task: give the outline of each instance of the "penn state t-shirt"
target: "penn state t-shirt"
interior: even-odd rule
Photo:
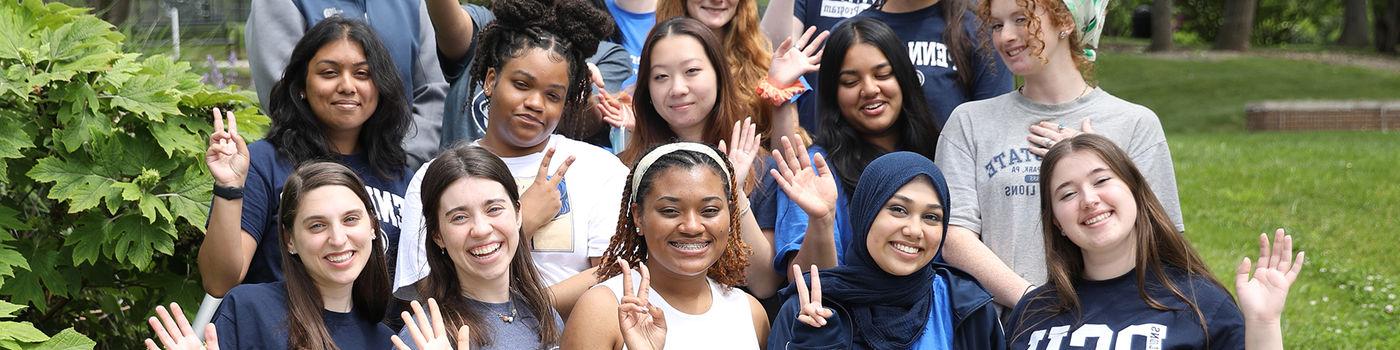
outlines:
[[[246,284],[235,287],[224,297],[212,322],[217,327],[219,347],[223,349],[288,349],[289,332],[287,294],[284,281],[260,284]],[[344,350],[359,349],[388,349],[392,347],[390,338],[394,333],[378,320],[369,320],[353,311],[342,313],[323,310],[322,315],[327,330],[337,346]]]
[[[1055,292],[1047,286],[1042,286],[1031,292],[1016,305],[1008,322],[1010,349],[1045,350],[1082,349],[1193,349],[1206,348],[1217,349],[1243,349],[1245,331],[1241,312],[1228,292],[1199,275],[1189,276],[1176,268],[1166,268],[1168,275],[1185,296],[1194,300],[1205,320],[1207,332],[1203,332],[1200,320],[1182,299],[1175,296],[1150,274],[1146,277],[1149,296],[1172,310],[1166,311],[1151,308],[1139,295],[1135,271],[1105,281],[1081,281],[1074,283],[1083,313],[1068,312],[1051,315],[1039,312],[1056,300]]]
[[[281,250],[277,213],[285,181],[295,170],[295,165],[279,155],[270,142],[263,140],[249,145],[250,167],[244,189],[241,219],[241,229],[251,235],[259,243],[242,283],[249,284],[282,281]],[[404,203],[404,196],[411,174],[406,166],[396,173],[397,178],[385,178],[376,174],[369,165],[364,153],[350,156],[339,156],[332,160],[348,167],[362,179],[381,226],[380,239],[386,239],[388,261],[394,261],[401,222],[400,209]]]

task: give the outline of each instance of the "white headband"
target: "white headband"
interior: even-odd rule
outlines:
[[[703,154],[714,160],[719,165],[725,176],[725,182],[732,176],[724,159],[711,147],[703,144],[691,142],[677,142],[659,146],[648,153],[641,159],[633,172],[630,190],[629,203],[636,203],[636,199],[638,195],[637,190],[643,178],[652,164],[662,156],[679,151],[691,151]]]

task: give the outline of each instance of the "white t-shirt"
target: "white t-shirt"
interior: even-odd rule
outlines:
[[[623,186],[628,170],[613,154],[601,148],[553,134],[547,143],[557,149],[548,170],[551,175],[571,154],[575,159],[560,185],[565,200],[559,214],[534,235],[532,252],[535,264],[546,284],[551,285],[573,276],[590,267],[589,258],[602,256],[615,232]],[[403,287],[412,285],[426,276],[431,271],[425,259],[426,232],[423,219],[421,184],[431,161],[422,166],[413,177],[406,192],[402,214],[403,218],[394,283],[395,295],[402,299],[411,300],[416,297],[416,289]],[[524,156],[501,158],[514,176],[521,193],[532,184],[544,152]]]
[[[726,349],[739,350],[760,348],[758,342],[753,323],[753,318],[748,294],[737,288],[725,288],[713,279],[705,278],[710,288],[712,302],[710,308],[701,314],[687,314],[676,309],[655,291],[648,293],[648,302],[662,310],[665,317],[668,330],[664,346],[667,349]],[[619,302],[622,296],[622,275],[617,275],[603,282],[593,288],[608,288]],[[634,271],[632,276],[633,283],[639,283],[641,275]]]

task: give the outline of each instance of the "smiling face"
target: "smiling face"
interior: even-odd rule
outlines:
[[[352,285],[366,265],[373,248],[372,242],[376,235],[374,218],[370,215],[361,199],[349,188],[342,186],[323,186],[304,193],[297,204],[296,216],[292,228],[289,252],[294,252],[305,267],[313,282],[322,289]]]
[[[330,131],[336,132],[357,133],[361,127],[372,115],[377,107],[378,91],[371,77],[369,64],[360,45],[350,40],[335,40],[321,47],[309,62],[305,85],[305,99],[310,108],[320,122]]]
[[[652,267],[655,274],[657,266],[664,268],[667,273],[683,276],[705,276],[709,268],[719,260],[728,246],[730,231],[730,216],[727,196],[724,190],[724,180],[713,170],[705,166],[693,166],[688,168],[678,167],[663,169],[655,175],[649,190],[641,196],[641,205],[636,210],[635,222],[648,247],[649,261],[658,263]]]
[[[1068,53],[1069,39],[1059,37],[1059,32],[1071,30],[1073,26],[1055,26],[1046,8],[1055,4],[1036,1],[1033,20],[1026,10],[1018,5],[1016,0],[990,0],[990,17],[986,25],[991,26],[991,35],[993,44],[1001,59],[1014,74],[1020,76],[1034,75],[1043,70],[1049,60],[1070,59]],[[1032,35],[1032,29],[1039,32],[1040,45],[1044,48],[1038,56],[1035,52],[1037,41]],[[1032,20],[1038,25],[1032,28]]]
[[[736,13],[738,4],[738,0],[685,0],[685,6],[688,16],[701,22],[718,34],[721,33],[721,29],[733,19]]]
[[[1138,210],[1132,191],[1119,175],[1114,173],[1100,157],[1087,151],[1075,151],[1059,161],[1051,176],[1053,212],[1056,224],[1065,236],[1086,254],[1121,254],[1135,251],[1134,227]]]
[[[438,224],[439,235],[434,238],[434,242],[445,248],[463,283],[510,278],[509,269],[520,240],[520,218],[518,210],[512,203],[503,185],[489,179],[477,177],[465,177],[455,181],[444,190],[440,200]]]
[[[657,41],[652,51],[651,66],[648,88],[652,98],[652,106],[676,134],[683,137],[702,134],[707,117],[715,107],[718,92],[716,72],[700,41],[688,35],[673,35]]]
[[[508,59],[500,71],[488,69],[485,75],[485,93],[490,99],[488,114],[488,133],[513,148],[542,148],[561,118],[568,92],[569,64],[550,51],[537,48],[527,48],[517,57]]]
[[[859,42],[848,49],[838,77],[837,102],[844,119],[863,135],[881,135],[887,133],[898,118],[902,108],[902,96],[900,87],[887,58],[878,48],[867,43]]]
[[[866,245],[872,258],[881,269],[895,276],[907,276],[926,266],[935,256],[943,235],[943,206],[929,179],[924,176],[919,176],[899,188],[883,206],[872,222],[866,241]]]

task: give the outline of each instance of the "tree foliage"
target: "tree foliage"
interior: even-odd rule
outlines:
[[[130,347],[132,340],[149,336],[144,320],[158,303],[175,301],[194,306],[202,295],[193,253],[203,232],[212,186],[202,160],[206,136],[211,132],[210,107],[236,108],[244,135],[258,135],[268,120],[257,113],[253,96],[233,89],[215,90],[203,85],[187,63],[123,52],[123,36],[107,23],[78,8],[35,0],[0,2],[0,82],[0,299],[0,335],[0,348],[47,346],[89,348],[95,343],[78,333],[88,334],[105,346]],[[50,337],[41,332],[63,330]],[[25,322],[7,320],[16,316]]]

